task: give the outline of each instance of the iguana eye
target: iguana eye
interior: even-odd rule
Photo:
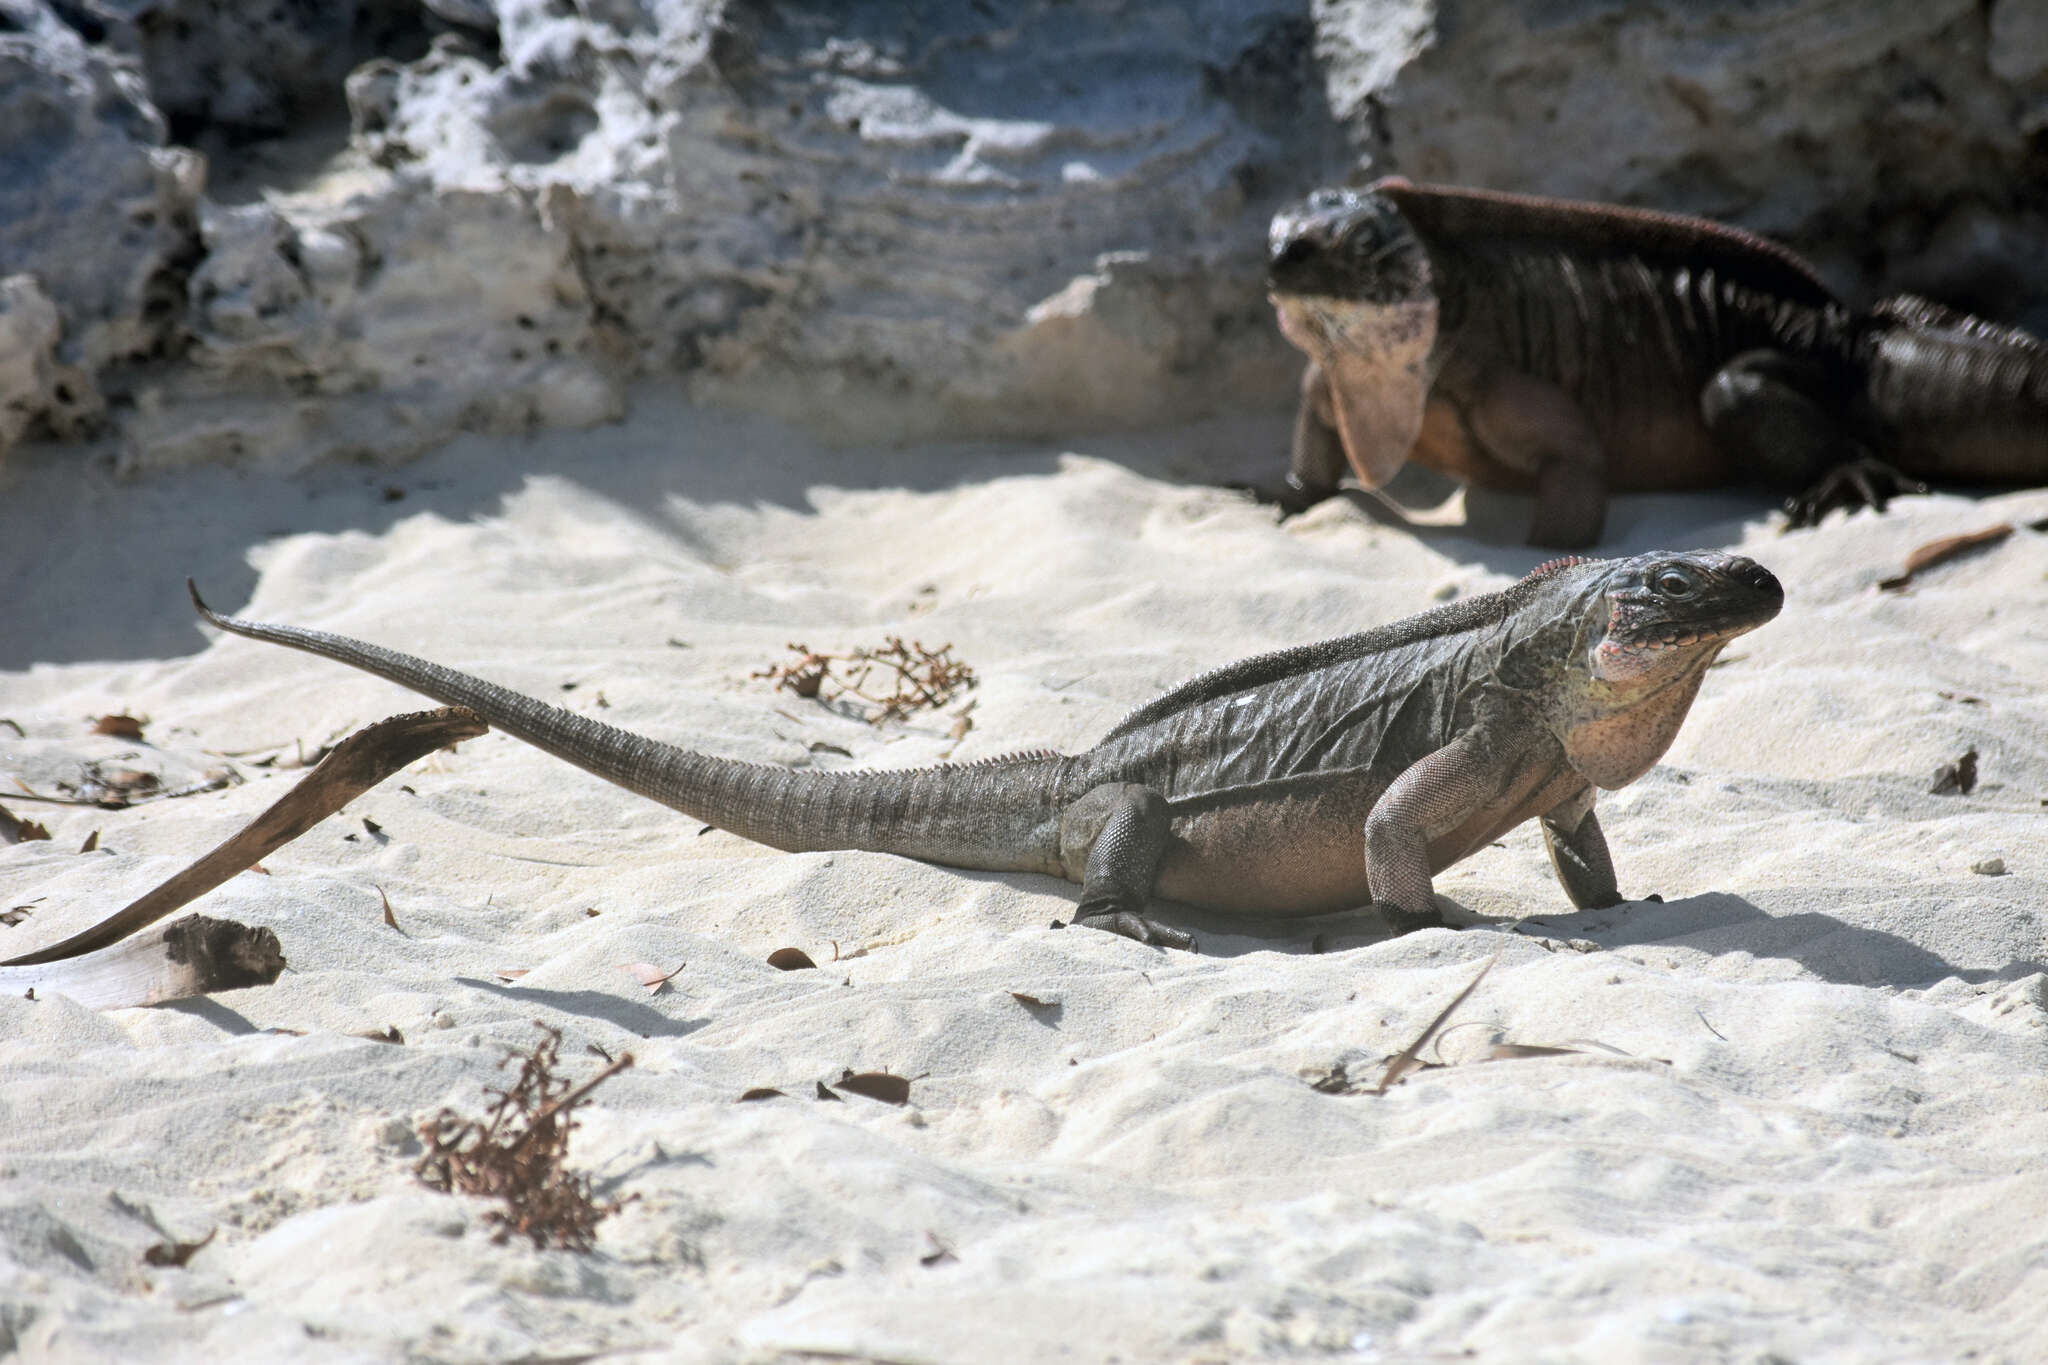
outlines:
[[[1655,588],[1664,595],[1674,597],[1684,597],[1692,591],[1693,586],[1689,577],[1676,569],[1665,569],[1657,574],[1653,581]]]

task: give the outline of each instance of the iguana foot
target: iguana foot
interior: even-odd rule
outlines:
[[[1194,951],[1196,944],[1192,935],[1150,919],[1135,911],[1107,903],[1095,904],[1085,900],[1076,907],[1073,923],[1078,927],[1087,927],[1120,935],[1148,945]]]
[[[1929,490],[1926,484],[1881,461],[1871,458],[1862,458],[1835,466],[1808,490],[1786,499],[1783,506],[1788,518],[1788,530],[1816,526],[1830,510],[1839,507],[1850,509],[1866,506],[1877,512],[1884,511],[1891,497],[1907,494],[1926,494]]]
[[[1387,922],[1397,936],[1421,929],[1436,927],[1450,928],[1439,910],[1432,906],[1425,912],[1412,911],[1384,902],[1374,902],[1371,908],[1376,909]]]
[[[1303,513],[1337,493],[1336,487],[1316,488],[1305,485],[1290,474],[1283,483],[1230,482],[1223,486],[1230,491],[1248,493],[1258,505],[1278,507],[1283,521]]]

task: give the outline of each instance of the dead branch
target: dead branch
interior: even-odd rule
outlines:
[[[515,1233],[527,1235],[537,1247],[558,1246],[585,1252],[593,1247],[596,1224],[630,1201],[597,1202],[589,1177],[568,1171],[564,1164],[570,1134],[577,1125],[572,1112],[601,1083],[634,1063],[632,1054],[624,1053],[580,1087],[554,1074],[559,1061],[560,1031],[536,1022],[546,1036],[527,1054],[508,1052],[500,1067],[519,1056],[520,1072],[510,1089],[486,1091],[497,1098],[483,1119],[465,1119],[445,1107],[418,1128],[428,1150],[415,1167],[415,1175],[433,1190],[498,1198],[506,1206],[487,1215],[499,1227],[493,1239],[502,1243]]]
[[[971,667],[952,658],[950,643],[931,651],[919,642],[905,643],[901,637],[890,635],[879,649],[858,648],[843,655],[821,653],[795,642],[786,647],[799,657],[796,662],[772,666],[749,675],[753,678],[774,680],[777,690],[788,690],[799,696],[829,702],[853,696],[875,709],[862,717],[874,725],[901,719],[920,709],[940,709],[978,681]]]

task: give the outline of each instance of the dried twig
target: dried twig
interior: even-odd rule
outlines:
[[[1498,959],[1498,952],[1485,963],[1474,977],[1428,1025],[1414,1041],[1390,1062],[1373,1093],[1382,1096],[1415,1066],[1420,1053],[1450,1016],[1471,994]]]
[[[801,697],[829,702],[852,696],[877,708],[863,716],[873,725],[900,719],[920,709],[940,709],[978,681],[971,667],[952,658],[950,643],[931,651],[915,640],[908,644],[892,634],[879,649],[859,648],[842,655],[819,653],[800,643],[791,643],[787,649],[799,656],[795,663],[772,665],[749,676],[774,680],[777,690],[788,690]]]
[[[510,1089],[486,1091],[497,1098],[483,1119],[464,1119],[445,1107],[418,1129],[428,1149],[414,1169],[418,1178],[432,1189],[497,1198],[506,1206],[487,1215],[499,1227],[493,1239],[502,1243],[515,1232],[529,1236],[536,1247],[559,1246],[584,1252],[593,1248],[596,1223],[619,1210],[628,1199],[600,1203],[594,1198],[590,1178],[564,1169],[568,1140],[576,1125],[571,1113],[600,1083],[633,1064],[632,1054],[625,1053],[580,1087],[554,1074],[559,1061],[560,1031],[536,1022],[546,1036],[526,1055],[509,1052],[500,1067],[519,1057],[520,1072]]]

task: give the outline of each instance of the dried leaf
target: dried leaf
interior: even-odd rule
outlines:
[[[1029,1009],[1037,1010],[1060,1008],[1060,1002],[1056,1000],[1049,1000],[1019,991],[1010,991],[1011,997]]]
[[[383,922],[392,929],[402,931],[396,921],[391,904],[387,895],[380,886],[378,888],[382,905],[382,914]]]
[[[11,844],[39,840],[47,840],[51,837],[46,827],[38,822],[23,819],[0,807],[0,839]]]
[[[843,1102],[842,1098],[822,1082],[817,1082],[816,1087],[816,1098],[820,1100],[838,1102]]]
[[[1473,978],[1429,1024],[1410,1046],[1391,1061],[1373,1093],[1382,1096],[1405,1075],[1416,1067],[1418,1055],[1449,1017],[1470,995],[1498,959],[1499,953],[1495,953]]]
[[[128,768],[94,769],[94,779],[101,785],[123,794],[152,791],[160,785],[160,779],[156,774],[143,770]]]
[[[919,1257],[920,1265],[928,1268],[949,1262],[957,1261],[957,1257],[950,1247],[929,1230],[926,1235],[931,1249]]]
[[[749,1089],[742,1094],[737,1102],[748,1102],[759,1101],[779,1097],[786,1097],[786,1093],[776,1088],[770,1087],[755,1087]]]
[[[836,1082],[837,1088],[893,1105],[901,1105],[909,1101],[910,1081],[906,1078],[883,1072],[855,1073],[848,1069]]]
[[[1920,573],[1961,556],[1975,549],[1998,543],[2012,534],[2015,528],[2011,523],[2001,522],[1977,531],[1943,538],[1919,546],[1907,556],[1901,574],[1880,581],[1879,586],[1882,590],[1895,591],[1906,586]]]
[[[373,1041],[391,1044],[404,1044],[405,1040],[401,1032],[396,1025],[389,1025],[384,1030],[355,1033],[354,1036]]]
[[[1928,790],[1931,794],[1959,794],[1967,796],[1974,790],[1978,780],[1978,751],[1973,745],[1961,757],[1937,767]]]
[[[1309,1080],[1310,1088],[1319,1093],[1335,1095],[1345,1095],[1354,1093],[1361,1087],[1348,1076],[1346,1065],[1341,1061],[1336,1063],[1324,1074]]]
[[[95,829],[86,839],[78,851],[82,854],[97,850],[98,846],[100,831]]]
[[[140,741],[144,736],[144,722],[127,714],[110,714],[97,717],[89,733],[114,737],[127,740]]]
[[[514,981],[524,977],[532,969],[498,969],[493,974],[505,982]]]
[[[178,1241],[174,1239],[152,1245],[143,1251],[143,1260],[148,1265],[162,1267],[185,1267],[196,1252],[209,1244],[219,1232],[217,1227],[195,1242]]]
[[[817,964],[802,950],[794,947],[787,947],[773,951],[767,958],[767,964],[783,971],[791,971],[807,969],[815,969]]]
[[[0,924],[9,927],[17,926],[33,913],[32,908],[33,903],[10,907],[7,911],[0,912]]]
[[[658,994],[669,988],[673,978],[686,967],[687,963],[681,964],[674,970],[666,972],[649,963],[642,962],[622,965],[620,969],[633,977],[646,987],[650,994]]]
[[[365,831],[374,837],[382,834],[382,826],[365,816],[361,822]]]

